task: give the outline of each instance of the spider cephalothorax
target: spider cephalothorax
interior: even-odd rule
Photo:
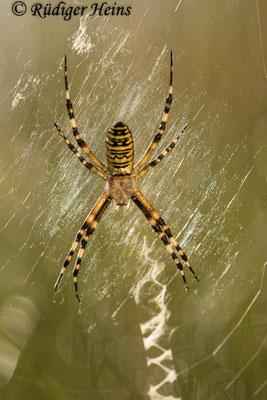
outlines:
[[[106,186],[106,189],[109,194],[109,196],[115,201],[117,208],[116,206],[117,211],[119,206],[124,206],[127,210],[131,198],[134,193],[136,187],[134,177],[131,175],[124,175],[120,176],[112,176],[108,178]]]
[[[157,132],[141,160],[134,166],[133,162],[134,158],[134,148],[132,135],[130,130],[126,124],[119,122],[109,129],[106,140],[107,158],[108,166],[102,163],[92,152],[80,136],[74,115],[73,106],[70,100],[70,96],[67,77],[67,61],[65,55],[65,75],[66,103],[73,131],[74,137],[81,148],[89,158],[93,164],[87,161],[70,142],[56,123],[55,126],[69,148],[78,158],[83,165],[106,181],[106,188],[86,218],[82,226],[78,232],[75,240],[63,264],[62,268],[55,285],[55,290],[57,290],[59,283],[79,244],[81,242],[73,272],[75,291],[76,296],[79,302],[78,283],[77,279],[86,245],[89,239],[92,235],[98,224],[102,215],[112,200],[114,199],[117,211],[121,205],[128,210],[130,199],[134,202],[147,219],[155,233],[160,237],[175,263],[181,275],[187,291],[188,287],[183,269],[183,265],[179,258],[180,257],[193,275],[197,281],[197,276],[193,270],[186,255],[172,234],[169,228],[159,214],[137,188],[135,182],[160,162],[174,147],[186,128],[186,126],[182,129],[171,144],[152,161],[139,171],[141,167],[145,164],[159,142],[164,132],[172,100],[173,60],[172,52],[171,51],[170,82],[169,90],[163,114],[159,128]]]

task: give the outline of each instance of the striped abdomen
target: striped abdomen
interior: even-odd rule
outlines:
[[[133,141],[132,135],[128,127],[122,122],[117,122],[109,131],[106,140],[107,157],[108,165],[111,175],[126,175],[132,173],[133,165],[134,154]]]

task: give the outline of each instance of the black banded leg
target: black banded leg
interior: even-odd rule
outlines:
[[[65,55],[65,62],[64,75],[65,79],[66,99],[66,104],[69,116],[73,131],[74,138],[75,138],[78,144],[85,153],[91,160],[94,163],[102,170],[107,173],[109,172],[107,167],[96,157],[87,145],[81,138],[78,130],[76,121],[75,119],[73,106],[70,99],[70,93],[68,84],[67,73],[67,58]]]
[[[63,132],[60,128],[55,122],[54,124],[59,133],[62,137],[70,150],[76,155],[79,160],[85,167],[101,177],[106,180],[107,180],[108,176],[98,169],[93,165],[85,160],[75,147],[76,146],[72,145]]]
[[[146,217],[151,225],[153,230],[158,234],[160,238],[163,242],[167,250],[170,254],[176,265],[182,277],[185,286],[187,292],[189,289],[185,276],[182,263],[180,261],[175,252],[172,248],[166,235],[162,231],[160,227],[157,223],[155,219],[150,216],[151,217]],[[139,206],[138,207],[141,209]]]
[[[72,245],[70,250],[67,256],[64,261],[62,268],[54,286],[54,290],[57,291],[59,284],[64,274],[67,267],[71,261],[74,253],[79,243],[85,232],[86,228],[85,229],[86,224],[85,221],[81,228],[78,232],[76,236],[76,238]]]
[[[92,222],[90,222],[85,235],[82,240],[80,249],[79,250],[75,264],[73,271],[73,276],[75,292],[76,297],[79,302],[81,301],[79,296],[78,289],[78,274],[80,270],[82,260],[84,255],[85,249],[86,246],[89,239],[93,234],[98,225],[98,224],[100,220],[111,200],[111,198],[108,198],[99,211]]]
[[[193,275],[196,280],[199,281],[198,277],[197,276],[192,268],[186,255],[179,245],[175,238],[173,236],[169,228],[159,214],[147,200],[142,194],[140,191],[136,190],[135,193],[136,197],[145,205],[148,211],[151,215],[156,221],[158,225],[159,225],[170,240],[171,244],[175,247],[181,257],[185,262],[186,266],[188,267],[190,271]]]
[[[143,164],[147,161],[149,157],[156,147],[160,140],[165,130],[166,125],[172,101],[173,86],[173,54],[171,50],[170,61],[170,81],[168,95],[166,99],[165,107],[164,110],[160,125],[158,130],[157,133],[152,141],[143,157],[141,159],[135,166],[133,170],[133,174],[136,174]]]
[[[180,246],[177,241],[173,236],[171,232],[169,227],[165,224],[164,220],[160,217],[159,218],[157,221],[158,226],[160,226],[169,239],[171,243],[175,248],[176,249],[190,271],[196,280],[199,282],[199,278],[198,277],[191,266],[187,256]]]
[[[88,241],[89,237],[88,230],[85,236],[82,241],[81,246],[79,250],[77,258],[76,263],[73,270],[73,276],[75,292],[76,297],[79,302],[81,302],[78,291],[78,275],[80,268],[86,245]]]
[[[136,181],[157,165],[169,152],[173,149],[184,132],[187,126],[186,124],[184,127],[179,133],[172,143],[163,151],[157,156],[158,157],[149,163],[149,164],[136,174],[135,179]]]
[[[141,199],[138,195],[137,197],[136,192],[135,193],[132,197],[132,199],[144,215],[148,221],[151,225],[152,229],[156,232],[163,242],[165,246],[165,247],[170,254],[176,265],[180,273],[184,283],[187,291],[189,290],[186,280],[184,272],[182,263],[180,261],[175,252],[172,248],[166,235],[164,232],[162,232],[161,228],[157,223],[156,219],[153,217],[151,213],[147,207],[147,202],[145,198]]]
[[[81,246],[79,250],[77,258],[73,271],[73,276],[75,292],[76,297],[79,302],[81,302],[78,291],[78,274],[80,270],[82,259],[83,258],[86,245],[89,239],[92,235],[94,231],[94,229],[90,227],[87,231],[86,234],[82,240]]]
[[[86,218],[82,226],[78,232],[69,252],[65,259],[61,270],[54,287],[54,290],[57,291],[60,282],[64,274],[67,267],[71,261],[77,247],[89,226],[95,220],[99,220],[102,214],[110,202],[111,200],[108,194],[105,190],[104,192],[98,200]]]

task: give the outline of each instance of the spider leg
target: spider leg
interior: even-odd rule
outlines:
[[[170,228],[165,224],[164,220],[160,217],[158,221],[157,219],[157,224],[161,227],[163,231],[169,239],[171,243],[175,248],[176,249],[188,268],[196,280],[199,282],[199,278],[198,277],[191,266],[187,256],[171,233]]]
[[[86,218],[82,226],[78,232],[69,252],[65,259],[61,270],[54,287],[54,290],[57,291],[60,282],[64,274],[67,267],[71,261],[74,253],[77,247],[83,236],[87,234],[86,230],[92,229],[94,230],[98,223],[103,213],[111,200],[107,192],[105,191],[100,197]]]
[[[99,211],[95,217],[96,218],[92,221],[87,229],[86,233],[82,240],[81,246],[79,250],[75,264],[73,271],[73,276],[75,292],[76,297],[79,302],[81,301],[79,296],[78,289],[78,274],[80,270],[82,260],[84,255],[85,249],[86,246],[89,239],[93,234],[100,220],[111,200],[111,198],[108,198],[107,200]]]
[[[72,126],[73,132],[74,137],[81,148],[91,160],[93,162],[102,170],[105,172],[109,172],[108,168],[94,155],[85,142],[81,138],[78,130],[76,121],[75,119],[73,106],[70,99],[70,93],[68,84],[67,71],[67,56],[65,56],[65,60],[64,75],[65,79],[66,99],[66,104],[70,120]]]
[[[104,179],[107,180],[108,176],[98,169],[92,164],[86,161],[84,158],[78,151],[75,147],[76,146],[72,145],[63,132],[60,128],[55,122],[54,124],[59,133],[62,137],[70,150],[74,153],[82,164],[87,168]]]
[[[143,157],[141,159],[135,166],[133,170],[133,174],[136,174],[137,172],[141,167],[148,159],[151,154],[154,150],[159,142],[165,130],[166,125],[168,118],[168,116],[172,101],[173,85],[172,87],[173,79],[173,54],[171,50],[170,61],[170,81],[168,95],[166,99],[165,107],[164,110],[160,125],[158,129],[157,133],[152,141]]]
[[[159,225],[160,215],[156,211],[149,203],[141,193],[136,189],[133,195],[132,199],[147,219],[151,225],[153,230],[156,232],[163,242],[167,250],[170,254],[176,265],[181,275],[187,291],[189,290],[186,280],[182,264],[174,251],[171,246],[167,236],[167,232],[162,231],[160,223]],[[171,239],[170,240],[172,243]]]
[[[184,127],[179,133],[172,143],[163,151],[157,156],[158,157],[149,163],[149,164],[136,174],[135,179],[136,181],[157,165],[169,152],[173,149],[184,132],[187,126],[186,124]]]
[[[188,268],[196,280],[199,281],[199,280],[196,274],[191,266],[187,256],[179,245],[175,238],[173,236],[170,229],[165,222],[158,213],[147,200],[141,193],[141,192],[137,190],[136,189],[135,194],[139,201],[143,204],[146,209],[150,214],[156,221],[157,224],[163,231],[169,239],[171,243],[175,248],[176,249]]]

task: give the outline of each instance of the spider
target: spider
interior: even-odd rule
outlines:
[[[160,237],[171,256],[182,277],[187,292],[189,289],[186,280],[183,265],[178,256],[179,255],[197,281],[200,281],[191,266],[187,257],[172,234],[170,229],[160,215],[136,187],[136,181],[157,165],[174,147],[185,130],[186,126],[182,129],[170,145],[153,160],[144,166],[161,139],[164,133],[172,100],[173,84],[173,53],[170,52],[170,78],[169,89],[160,125],[157,132],[146,151],[138,163],[134,165],[134,148],[132,134],[128,126],[122,122],[117,122],[108,132],[106,139],[106,153],[108,166],[104,165],[93,153],[81,137],[78,130],[70,97],[67,74],[67,57],[65,56],[64,72],[66,95],[66,104],[73,132],[74,137],[82,150],[88,156],[92,163],[88,162],[69,141],[59,126],[55,123],[55,127],[64,140],[66,144],[84,166],[106,181],[106,188],[89,213],[77,234],[63,265],[54,287],[56,292],[65,271],[71,260],[80,242],[81,243],[73,271],[75,294],[79,302],[81,301],[78,290],[78,275],[88,240],[93,234],[109,204],[114,200],[117,212],[121,206],[128,210],[131,199],[144,215],[150,224],[155,233]]]

